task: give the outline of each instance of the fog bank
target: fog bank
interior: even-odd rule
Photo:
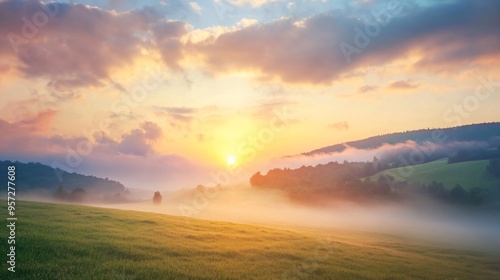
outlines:
[[[140,203],[112,205],[108,206],[115,208],[168,214],[201,219],[276,226],[315,228],[331,230],[353,230],[389,234],[435,242],[455,248],[480,250],[500,253],[500,214],[496,212],[483,212],[460,210],[429,202],[423,202],[404,205],[394,203],[363,205],[345,202],[338,202],[329,207],[317,207],[293,203],[284,194],[277,190],[265,190],[252,188],[246,185],[241,185],[217,189],[203,189],[187,190],[164,194],[162,205],[154,205],[151,200]]]

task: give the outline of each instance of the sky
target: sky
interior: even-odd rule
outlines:
[[[425,128],[449,127],[466,124],[499,121],[500,89],[500,1],[478,1],[388,1],[262,0],[146,1],[113,0],[105,1],[76,1],[0,0],[0,157],[4,159],[41,162],[66,171],[106,177],[120,181],[129,187],[168,190],[200,184],[229,183],[247,179],[248,175],[262,169],[271,159],[297,154],[330,145],[382,134]]]

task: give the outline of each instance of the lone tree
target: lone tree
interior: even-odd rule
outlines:
[[[85,199],[87,194],[85,190],[81,188],[78,187],[72,191],[69,195],[69,200],[75,202],[83,202]]]
[[[161,204],[162,200],[162,197],[159,191],[157,191],[154,193],[153,202],[155,204]]]
[[[60,200],[66,200],[68,198],[69,194],[64,188],[63,186],[59,186],[57,190],[56,190],[54,194],[54,198]]]

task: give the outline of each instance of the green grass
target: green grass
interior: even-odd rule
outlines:
[[[1,237],[3,264],[0,279],[500,279],[500,257],[476,252],[453,250],[386,235],[356,232],[276,228],[192,219],[158,214],[80,206],[27,202],[17,202],[17,264],[15,273],[7,272],[5,247],[7,230],[2,225]],[[1,212],[6,213],[6,208],[2,205]]]
[[[371,180],[377,180],[380,175],[391,175],[398,181],[420,182],[423,183],[428,184],[434,181],[443,183],[446,188],[452,188],[457,184],[459,184],[467,190],[474,187],[488,188],[500,186],[500,180],[489,177],[486,173],[486,167],[490,160],[484,160],[464,162],[449,164],[447,162],[447,158],[435,161],[409,167],[404,167],[385,170],[370,177]],[[409,176],[406,175],[411,172]]]

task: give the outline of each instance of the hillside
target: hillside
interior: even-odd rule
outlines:
[[[17,232],[17,272],[13,274],[4,269],[0,273],[0,279],[305,279],[500,279],[499,257],[483,253],[451,249],[387,235],[337,230],[276,229],[268,227],[191,219],[159,214],[78,206],[27,202],[21,202],[16,205],[18,212],[17,226],[22,229]],[[0,242],[6,244],[6,231],[2,231]],[[6,213],[6,202],[2,201],[0,211]]]
[[[293,201],[310,205],[325,206],[347,201],[360,204],[375,203],[397,203],[403,205],[410,201],[415,201],[431,199],[437,203],[465,209],[478,208],[488,209],[494,212],[500,209],[500,159],[461,162],[449,164],[447,158],[429,163],[390,169],[376,162],[333,162],[311,166],[303,166],[297,169],[273,169],[264,174],[258,172],[251,176],[249,181],[252,187],[259,189],[273,189],[282,191]]]
[[[54,192],[57,188],[62,187],[68,191],[71,191],[80,188],[86,191],[95,194],[110,194],[124,192],[126,187],[119,182],[107,179],[73,173],[68,173],[40,163],[27,163],[7,161],[0,161],[0,170],[7,170],[7,166],[14,165],[16,168],[16,188],[23,191],[20,193],[33,192],[49,195]]]
[[[436,134],[438,132],[446,136],[446,142],[480,141],[491,142],[492,145],[498,145],[498,141],[500,140],[500,123],[496,122],[497,123],[488,123],[468,125],[458,127],[439,129],[426,129],[389,134],[371,137],[365,139],[339,144],[329,146],[303,153],[303,155],[309,156],[326,153],[341,152],[346,149],[346,145],[360,149],[371,149],[379,147],[385,143],[392,144],[402,143],[410,140],[420,144],[427,142],[435,142]]]
[[[409,167],[403,167],[390,169],[382,171],[368,178],[374,181],[378,181],[379,177],[388,175],[393,177],[398,181],[418,182],[426,184],[430,184],[434,181],[443,183],[446,188],[450,189],[459,184],[467,190],[477,187],[483,188],[500,187],[500,178],[496,178],[486,175],[486,168],[489,164],[489,160],[470,161],[448,164],[448,159],[442,159],[440,160],[418,165],[411,166],[411,174],[408,176],[405,175],[409,172]]]

